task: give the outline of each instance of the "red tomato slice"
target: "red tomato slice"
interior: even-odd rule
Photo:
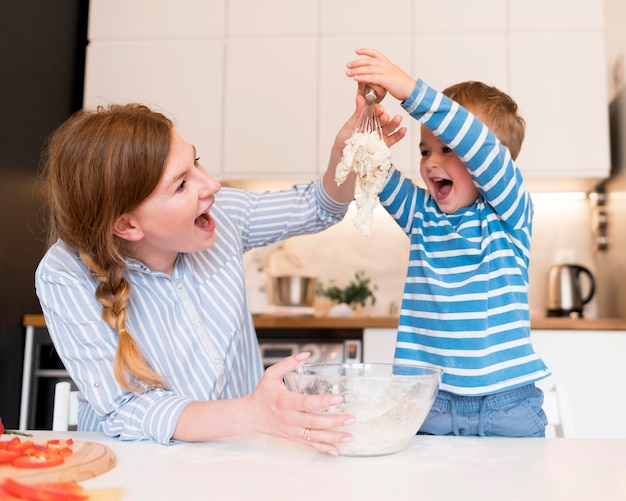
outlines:
[[[64,457],[60,455],[53,455],[45,454],[43,455],[25,455],[17,457],[11,460],[11,465],[17,468],[29,469],[32,468],[44,468],[56,466],[63,464],[64,460]]]
[[[6,479],[2,485],[2,488],[11,495],[16,496],[20,499],[35,501],[82,501],[88,499],[87,495],[82,494],[84,488],[73,482],[44,483],[36,484],[26,484],[10,479]]]
[[[6,450],[13,450],[13,449],[21,444],[21,441],[19,437],[14,437],[9,440],[5,442],[3,442],[3,449]]]
[[[19,455],[18,453],[14,451],[0,450],[0,464],[2,464],[10,461],[15,458]]]

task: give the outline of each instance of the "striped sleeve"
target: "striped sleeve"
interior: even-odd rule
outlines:
[[[484,198],[494,209],[503,222],[514,231],[531,226],[533,214],[532,201],[519,169],[513,161],[507,148],[499,141],[494,133],[473,115],[460,105],[441,93],[429,87],[419,79],[410,97],[403,104],[404,108],[415,118],[431,129],[436,136],[456,153],[467,167],[479,190]]]

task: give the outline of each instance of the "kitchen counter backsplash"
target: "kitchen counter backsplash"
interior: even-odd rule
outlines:
[[[351,223],[356,211],[352,205],[346,218],[339,224],[319,234],[295,237],[276,245],[251,251],[244,256],[250,299],[254,311],[265,311],[268,305],[265,277],[278,274],[291,273],[316,276],[323,284],[333,279],[340,286],[346,286],[357,271],[363,270],[376,286],[376,303],[367,307],[363,314],[384,316],[397,311],[401,301],[409,252],[409,241],[405,234],[380,206],[376,207],[370,237],[363,236]],[[596,276],[596,293],[591,302],[584,306],[585,319],[617,316],[621,312],[612,312],[603,307],[611,290],[607,285],[613,278],[597,275],[597,261],[604,259],[602,253],[594,253],[591,230],[591,212],[588,200],[551,200],[548,196],[534,197],[535,212],[530,263],[530,285],[529,294],[531,317],[544,318],[547,310],[547,280],[550,267],[555,263],[566,261],[580,264],[590,269]]]

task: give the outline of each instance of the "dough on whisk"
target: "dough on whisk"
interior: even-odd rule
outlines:
[[[344,182],[348,174],[353,170],[357,175],[362,194],[357,199],[357,213],[353,221],[354,225],[366,236],[370,236],[373,211],[379,200],[378,195],[384,184],[391,164],[391,154],[389,149],[376,131],[353,134],[351,138],[346,141],[341,162],[336,166],[335,180],[339,186]]]

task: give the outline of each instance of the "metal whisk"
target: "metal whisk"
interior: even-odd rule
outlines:
[[[364,95],[366,102],[365,106],[357,122],[354,134],[361,133],[366,133],[377,132],[380,138],[383,139],[383,134],[382,129],[375,107],[377,96],[377,92],[372,88],[366,85]]]

